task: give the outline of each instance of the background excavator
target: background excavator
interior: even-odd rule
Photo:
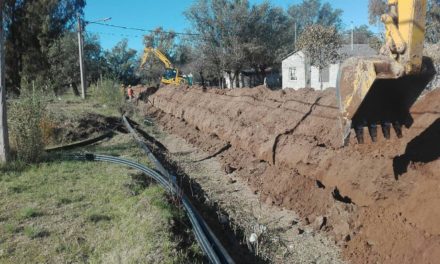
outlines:
[[[385,26],[386,32],[385,36],[386,44],[382,47],[380,56],[368,58],[354,57],[343,62],[340,68],[337,85],[337,95],[341,114],[340,118],[343,132],[343,139],[344,145],[348,144],[350,132],[354,129],[358,143],[364,143],[364,128],[367,127],[372,141],[377,141],[377,129],[380,125],[385,138],[389,140],[391,125],[394,129],[397,137],[402,137],[402,126],[409,128],[413,122],[410,112],[410,108],[420,95],[435,74],[435,69],[431,60],[423,55],[423,49],[425,34],[426,0],[388,0],[388,14],[382,15],[381,19]]]
[[[176,85],[185,84],[187,83],[187,79],[184,77],[179,75],[179,70],[173,66],[169,59],[159,50],[155,48],[149,47],[144,48],[144,52],[140,67],[142,68],[147,61],[148,58],[150,54],[154,55],[163,63],[165,67],[165,71],[162,76],[161,79],[161,83],[166,84],[172,84]]]

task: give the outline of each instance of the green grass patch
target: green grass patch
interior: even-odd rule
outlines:
[[[179,210],[169,203],[167,196],[161,187],[150,183],[146,184],[142,179],[143,175],[121,166],[96,162],[55,161],[32,166],[21,173],[6,173],[0,180],[0,236],[2,240],[0,244],[0,263],[63,263],[67,262],[118,263],[190,263],[193,255],[200,259],[200,253],[192,253],[193,249],[179,249],[179,244],[172,230],[172,219],[180,215]],[[127,191],[127,183],[134,186],[134,191]],[[17,185],[21,191],[10,191],[17,189]],[[128,155],[128,150],[121,154]]]
[[[41,229],[37,227],[27,226],[24,229],[24,233],[28,238],[32,239],[48,237],[50,234],[47,230]]]
[[[184,217],[182,211],[169,202],[169,198],[163,189],[155,184],[145,175],[135,170],[122,166],[107,163],[97,162],[65,161],[58,157],[66,152],[50,154],[44,161],[37,164],[27,165],[21,162],[13,162],[5,166],[0,166],[0,263],[201,263],[203,258],[200,249],[196,243],[182,246],[180,237],[193,237],[188,223]],[[89,98],[85,101],[75,97],[63,97],[49,103],[48,108],[55,123],[65,120],[79,120],[81,116],[90,113],[97,113],[108,116],[119,116],[117,110],[109,108],[95,100],[93,93],[89,93]],[[130,135],[117,133],[111,140],[69,152],[89,152],[123,157],[151,166]],[[181,234],[175,235],[176,223],[184,223],[178,226]]]
[[[36,208],[28,207],[29,208],[24,208],[20,211],[20,215],[19,217],[23,219],[33,218],[38,217],[43,215],[43,213],[37,209]]]

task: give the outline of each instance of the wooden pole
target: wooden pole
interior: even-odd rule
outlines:
[[[78,13],[77,19],[78,17],[78,36],[79,56],[80,73],[81,83],[81,95],[82,99],[86,99],[86,86],[84,60],[83,38],[82,32],[83,26],[81,22],[81,18],[79,14]]]
[[[0,4],[0,163],[4,163],[9,161],[10,157],[9,148],[9,141],[7,119],[6,95],[5,78],[5,56],[4,41],[3,18],[3,11],[4,1],[1,1]]]

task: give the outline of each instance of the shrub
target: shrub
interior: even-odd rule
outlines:
[[[92,88],[95,92],[100,103],[114,109],[118,110],[123,109],[125,104],[126,104],[124,91],[121,87],[119,83],[110,79],[104,79],[100,84]]]
[[[41,93],[34,91],[30,92],[24,91],[19,99],[12,101],[8,109],[10,119],[9,123],[11,147],[15,150],[17,159],[27,163],[36,162],[40,160],[44,151],[44,136],[42,132],[42,121],[45,115],[46,104]]]

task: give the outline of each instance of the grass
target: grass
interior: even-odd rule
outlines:
[[[0,263],[200,263],[202,259],[200,249],[194,241],[187,246],[182,247],[182,242],[192,235],[181,211],[168,201],[168,196],[162,188],[153,183],[137,171],[121,166],[97,162],[65,161],[54,159],[29,166],[16,162],[6,166],[0,166]],[[148,161],[128,134],[118,134],[112,139],[74,152],[92,152],[124,157],[148,165]],[[65,99],[57,100],[49,105],[53,110],[60,109],[58,113],[63,118],[75,118],[79,115],[91,112],[117,116],[117,111],[94,106],[93,100],[83,102],[79,99],[73,98],[67,104]],[[175,231],[177,222],[179,226],[179,235]]]

